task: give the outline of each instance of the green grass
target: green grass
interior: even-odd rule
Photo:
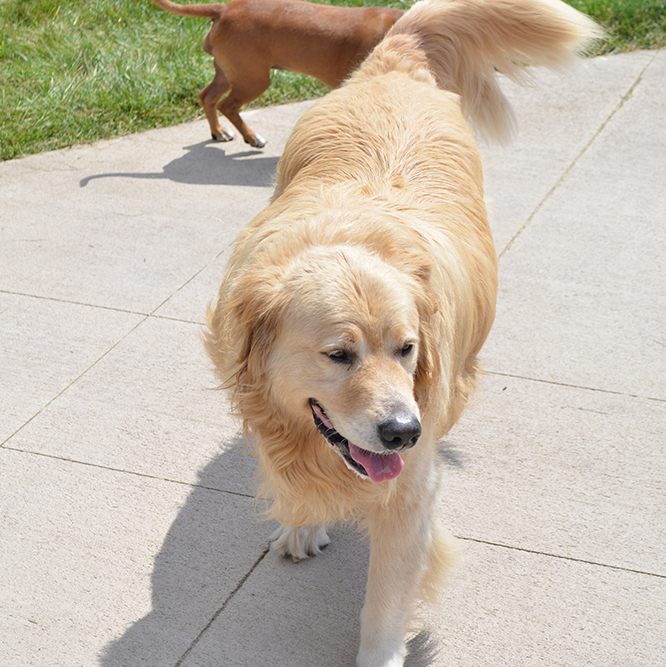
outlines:
[[[212,59],[201,51],[201,40],[210,23],[206,20],[176,17],[157,8],[148,0],[0,0],[0,160],[199,118],[202,114],[196,93],[212,79]],[[599,19],[608,28],[610,37],[596,53],[643,48],[656,48],[666,45],[666,0],[568,0],[572,5]],[[251,106],[262,106],[311,98],[327,92],[324,85],[305,76],[275,71],[271,88]],[[360,5],[377,4],[407,5],[399,0],[332,0],[332,4]]]
[[[666,0],[566,0],[568,4],[591,16],[605,26],[608,32],[608,39],[596,48],[595,54],[619,52],[641,49],[654,49],[666,46]]]

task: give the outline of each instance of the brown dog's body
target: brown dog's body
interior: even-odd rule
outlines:
[[[295,0],[234,0],[226,4],[180,5],[166,0],[153,0],[162,8],[176,15],[211,18],[213,23],[203,42],[203,49],[214,57],[215,77],[199,94],[214,140],[233,140],[233,134],[221,128],[217,115],[217,108],[232,122],[248,144],[259,148],[266,144],[241,118],[239,113],[241,106],[259,97],[270,85],[270,69],[283,69],[313,76],[332,88],[338,87],[358,66],[402,14],[402,10],[381,7],[353,8],[322,5]],[[218,105],[220,98],[228,92],[227,97]]]
[[[215,309],[209,313],[206,347],[223,383],[230,389],[258,458],[271,515],[283,524],[275,537],[275,548],[296,559],[317,553],[327,544],[326,523],[353,518],[366,527],[371,547],[366,599],[362,612],[358,667],[402,667],[406,651],[404,635],[417,598],[434,588],[452,560],[452,545],[440,528],[434,508],[438,482],[437,443],[457,420],[475,383],[477,355],[493,323],[497,280],[496,259],[485,208],[481,159],[460,107],[488,134],[499,136],[509,127],[509,109],[496,81],[495,66],[519,80],[525,61],[557,67],[570,60],[575,50],[599,32],[591,21],[558,0],[424,0],[403,16],[345,85],[315,103],[297,123],[280,160],[274,200],[242,233],[230,262]]]

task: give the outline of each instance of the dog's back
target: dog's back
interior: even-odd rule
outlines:
[[[512,111],[496,81],[496,69],[517,80],[526,76],[525,63],[564,67],[586,43],[602,34],[594,22],[558,0],[423,0],[403,16],[344,86],[320,100],[298,121],[278,166],[278,177],[271,214],[279,219],[294,203],[312,200],[311,209],[326,206],[321,193],[337,193],[337,201],[354,200],[353,191],[362,191],[363,199],[351,215],[370,227],[374,209],[409,215],[415,235],[447,272],[462,270],[466,275],[440,277],[439,289],[460,291],[451,297],[453,302],[472,307],[465,317],[470,326],[458,328],[452,357],[464,361],[467,370],[459,374],[462,383],[444,419],[448,428],[457,418],[473,380],[475,357],[488,334],[494,314],[495,254],[484,203],[482,165],[474,139],[464,119],[463,112],[472,125],[494,139],[504,139],[512,127]]]
[[[589,18],[559,0],[421,0],[400,18],[348,82],[347,87],[368,82],[382,74],[401,73],[414,80],[429,81],[441,89],[459,94],[463,112],[474,129],[487,138],[502,141],[510,137],[514,124],[513,113],[498,84],[497,71],[516,81],[523,82],[529,77],[527,65],[538,65],[556,69],[565,67],[592,41],[604,35],[602,29]],[[280,192],[288,179],[281,179]],[[360,93],[348,91],[342,96]]]

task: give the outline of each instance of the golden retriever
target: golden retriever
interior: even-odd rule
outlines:
[[[240,234],[215,306],[209,313],[205,344],[223,385],[229,387],[259,461],[265,497],[271,498],[268,513],[283,525],[274,537],[277,550],[296,559],[315,554],[328,543],[326,524],[354,518],[366,529],[370,540],[370,562],[357,663],[358,667],[398,667],[404,664],[406,627],[417,600],[435,590],[452,560],[455,544],[440,527],[433,510],[438,485],[437,442],[454,425],[475,385],[477,356],[493,322],[497,282],[496,257],[484,203],[481,159],[462,112],[482,131],[495,138],[507,134],[511,125],[511,111],[497,84],[495,69],[519,80],[527,63],[559,67],[601,32],[592,21],[558,0],[423,0],[405,14],[346,83],[313,105],[296,124],[279,164],[273,202]]]

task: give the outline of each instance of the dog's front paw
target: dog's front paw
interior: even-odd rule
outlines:
[[[366,651],[360,650],[357,656],[356,667],[403,667],[407,651],[404,644],[396,650]]]
[[[280,526],[271,537],[272,547],[285,557],[289,557],[295,562],[318,554],[331,542],[325,530],[322,526],[310,526],[292,527]]]
[[[254,141],[250,142],[249,143],[255,148],[261,148],[265,147],[266,143],[267,143],[265,139],[256,133]]]
[[[216,136],[216,134],[211,134],[214,141],[226,142],[234,140],[235,135],[231,131],[226,129],[222,129],[219,136]]]

